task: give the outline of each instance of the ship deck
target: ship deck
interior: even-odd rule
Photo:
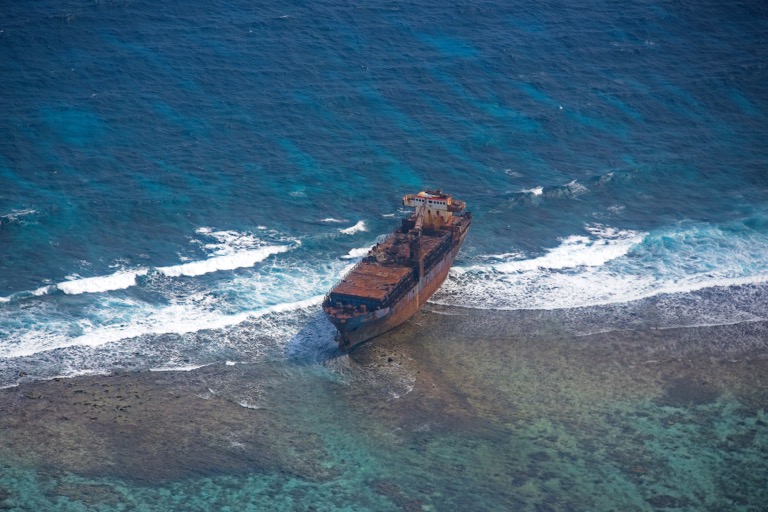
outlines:
[[[360,262],[333,290],[334,294],[346,295],[379,301],[383,301],[391,290],[402,280],[408,276],[413,270],[411,267],[398,265],[388,266],[375,263]]]
[[[382,302],[397,286],[401,282],[409,276],[414,270],[412,265],[398,264],[393,262],[373,263],[362,261],[347,274],[332,290],[332,294],[337,296],[341,295]],[[419,240],[421,252],[425,257],[439,246],[445,235],[441,232],[440,236],[422,235]],[[390,237],[381,244],[380,251],[386,253],[387,245],[395,245],[397,237]]]

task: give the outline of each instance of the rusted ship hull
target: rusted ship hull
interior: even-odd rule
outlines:
[[[349,271],[324,299],[323,310],[339,332],[339,348],[345,351],[398,326],[411,318],[444,282],[472,223],[471,213],[464,211],[465,203],[439,191],[427,191],[403,196],[403,205],[416,208],[416,213],[402,220],[402,226],[370,250],[366,256]]]
[[[370,312],[366,314],[347,319],[341,319],[333,316],[329,317],[340,333],[339,348],[345,352],[364,342],[395,328],[410,319],[444,282],[460,248],[463,239],[439,262],[401,299],[390,307]]]

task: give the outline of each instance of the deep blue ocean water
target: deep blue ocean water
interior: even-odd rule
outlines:
[[[674,1],[600,2],[339,2],[212,2],[74,1],[5,2],[0,10],[0,387],[37,379],[121,370],[184,369],[217,362],[258,360],[268,346],[310,352],[334,346],[333,330],[316,312],[322,296],[355,258],[398,224],[401,195],[438,187],[466,201],[475,216],[472,231],[444,288],[433,297],[433,303],[482,309],[533,310],[605,307],[608,311],[570,325],[576,335],[632,327],[682,327],[744,323],[768,319],[768,10],[759,2]],[[636,313],[639,302],[657,309],[651,316]],[[308,332],[304,346],[295,334]]]

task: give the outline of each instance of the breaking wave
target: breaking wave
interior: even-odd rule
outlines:
[[[529,194],[533,196],[541,196],[543,193],[544,188],[542,186],[538,186],[531,189],[524,189],[520,191],[520,193]]]
[[[198,276],[222,270],[232,270],[240,268],[250,267],[272,255],[287,251],[292,248],[288,246],[269,246],[254,250],[239,251],[232,254],[217,256],[204,260],[191,262],[173,266],[157,268],[157,271],[164,275],[169,277],[188,276]]]
[[[39,211],[29,208],[23,209],[16,209],[6,214],[0,215],[0,226],[4,224],[9,224],[15,222],[17,222],[25,217],[31,216],[37,214]]]
[[[559,245],[538,256],[525,258],[516,253],[480,258],[481,264],[455,267],[444,285],[431,300],[436,303],[470,308],[516,310],[577,308],[630,302],[666,294],[682,294],[717,287],[734,287],[768,282],[768,262],[763,255],[768,254],[768,236],[740,225],[721,227],[700,223],[689,223],[651,233],[617,229],[600,225],[585,226],[585,233],[562,238]]]
[[[46,293],[53,289],[57,289],[66,294],[72,295],[86,293],[98,293],[128,288],[137,284],[136,278],[147,274],[148,269],[138,269],[132,271],[122,270],[110,275],[76,279],[60,283],[56,285],[46,288]]]
[[[367,227],[364,220],[360,220],[354,225],[348,228],[345,228],[338,230],[343,234],[351,235],[360,232],[367,231]]]
[[[367,254],[371,248],[369,247],[363,247],[361,248],[356,248],[352,249],[345,255],[340,258],[344,259],[356,259],[361,258]]]
[[[200,228],[190,243],[211,255],[206,260],[192,261],[169,267],[122,269],[105,276],[75,278],[4,298],[0,310],[0,381],[9,383],[18,382],[20,367],[30,379],[75,374],[82,370],[172,368],[182,368],[225,359],[248,361],[264,351],[265,343],[275,345],[287,340],[305,309],[317,310],[323,295],[349,263],[339,258],[325,258],[316,266],[307,265],[300,255],[289,255],[290,250],[300,248],[302,243],[271,233],[249,234]],[[285,254],[270,263],[238,274],[204,275],[214,271],[249,266],[277,254]],[[269,244],[261,238],[267,239],[290,243]],[[237,339],[237,349],[228,340],[231,336]],[[194,276],[190,279],[178,280],[174,276]],[[121,293],[102,293],[126,289]],[[258,329],[248,327],[258,323]]]
[[[0,303],[6,303],[16,299],[22,299],[41,296],[59,291],[71,296],[88,293],[101,293],[125,289],[137,286],[139,277],[158,274],[168,277],[179,277],[183,276],[194,277],[225,270],[232,270],[251,267],[271,256],[292,250],[302,245],[299,240],[286,241],[286,245],[267,245],[257,236],[251,233],[242,233],[235,231],[213,231],[210,227],[197,228],[196,233],[204,236],[207,240],[193,239],[192,244],[201,246],[210,256],[204,259],[186,262],[175,265],[152,268],[122,268],[112,274],[88,277],[73,276],[66,281],[55,284],[43,286],[34,290],[19,292],[7,297],[0,297]]]

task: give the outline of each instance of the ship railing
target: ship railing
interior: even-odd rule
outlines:
[[[386,307],[396,302],[409,291],[412,287],[417,285],[419,281],[424,276],[417,276],[418,272],[414,268],[410,275],[404,280],[391,292],[387,296],[383,302]],[[425,259],[424,266],[424,271],[428,272],[435,266],[436,262],[443,258],[449,252],[453,245],[447,236],[439,248],[433,252]]]
[[[335,308],[340,307],[346,309],[362,311],[373,311],[381,307],[382,302],[374,299],[349,295],[341,294],[337,297],[333,297],[334,293],[330,291],[323,303]],[[334,302],[333,298],[340,302],[340,304]],[[365,307],[365,309],[361,309],[361,305]]]
[[[408,277],[399,283],[397,287],[391,292],[387,296],[382,302],[385,307],[393,304],[406,294],[408,290],[409,290],[418,283],[415,270]]]

